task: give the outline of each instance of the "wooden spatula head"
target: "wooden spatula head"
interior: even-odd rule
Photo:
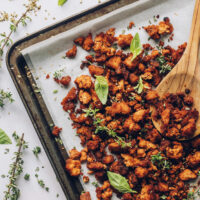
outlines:
[[[191,90],[190,95],[191,96],[192,96],[194,100],[194,108],[200,112],[200,54],[200,0],[196,0],[193,17],[190,36],[188,44],[184,53],[182,57],[175,67],[173,69],[161,82],[156,89],[160,97],[167,93],[172,93],[183,92],[187,89]],[[196,129],[195,134],[192,136],[195,137],[200,134],[200,116],[196,124]],[[161,120],[157,121],[153,120],[153,123],[157,130],[161,132],[161,127],[162,123]],[[155,108],[151,108],[153,115],[155,112]],[[185,139],[181,139],[179,140],[183,140]]]

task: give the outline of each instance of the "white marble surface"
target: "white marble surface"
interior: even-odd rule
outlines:
[[[58,182],[51,166],[43,149],[31,122],[12,81],[9,74],[5,62],[4,58],[0,70],[0,89],[8,90],[12,92],[15,102],[11,104],[7,104],[4,109],[0,109],[0,126],[10,137],[15,130],[19,134],[25,133],[25,139],[29,144],[29,148],[25,153],[23,157],[24,159],[24,171],[18,181],[19,186],[21,191],[20,200],[33,200],[38,199],[47,200],[55,200],[57,199],[62,200],[66,199]],[[12,39],[15,41],[44,27],[52,24],[72,15],[80,12],[90,7],[98,5],[98,0],[83,0],[82,4],[80,4],[80,0],[70,0],[62,7],[57,7],[57,0],[40,0],[41,10],[36,14],[38,16],[32,15],[32,22],[28,23],[27,27],[19,27],[16,33],[13,34]],[[9,169],[9,165],[12,161],[13,153],[16,149],[14,141],[12,145],[0,145],[0,200],[3,199],[6,186],[8,182],[8,178],[2,178],[1,175],[5,174],[6,175]],[[20,15],[24,10],[23,4],[26,0],[0,0],[0,11],[5,11],[11,13],[14,11]],[[41,169],[38,173],[40,178],[44,180],[45,184],[51,189],[47,192],[39,186],[35,177],[35,170],[37,166]],[[40,154],[38,159],[33,155],[32,150],[35,146],[40,146],[42,149],[42,153]],[[9,31],[9,25],[6,21],[5,23],[0,23],[0,33]],[[27,172],[31,175],[30,179],[27,183],[22,176]],[[9,154],[3,154],[6,148],[10,149]],[[101,2],[105,2],[107,0],[101,0]],[[55,196],[59,194],[58,198]]]

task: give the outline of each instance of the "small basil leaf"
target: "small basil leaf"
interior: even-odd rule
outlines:
[[[119,174],[113,172],[107,171],[107,175],[110,183],[112,186],[113,187],[117,190],[122,193],[137,193],[137,192],[131,189],[128,183],[127,179]]]
[[[142,78],[140,77],[138,81],[138,84],[133,88],[138,91],[136,92],[139,94],[143,93],[142,92],[144,87]]]
[[[67,1],[68,0],[58,0],[58,5],[60,6],[64,5]]]
[[[137,32],[131,42],[130,46],[130,50],[132,53],[133,54],[132,61],[142,52],[142,46],[140,40],[139,34]]]
[[[95,86],[95,90],[99,99],[101,102],[101,103],[105,105],[107,101],[108,93],[108,83],[105,77],[101,76],[96,76]]]
[[[11,140],[5,132],[1,129],[0,130],[0,144],[12,144]]]

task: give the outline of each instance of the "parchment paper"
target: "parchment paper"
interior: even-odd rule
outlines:
[[[40,89],[41,87],[41,93],[52,117],[56,125],[63,128],[61,135],[61,137],[67,150],[73,148],[75,145],[78,150],[82,149],[80,144],[80,140],[76,135],[76,131],[71,128],[71,122],[68,118],[68,114],[64,112],[60,104],[61,101],[68,91],[74,84],[73,82],[78,75],[83,74],[87,74],[87,70],[80,70],[81,59],[82,61],[88,53],[78,46],[78,51],[75,59],[65,59],[61,58],[65,55],[66,50],[72,47],[74,39],[82,35],[86,35],[89,31],[94,35],[111,27],[116,27],[116,35],[119,35],[124,30],[128,33],[134,34],[138,31],[143,44],[148,42],[148,35],[141,27],[149,24],[149,20],[154,24],[153,16],[159,14],[160,16],[160,20],[167,16],[170,17],[172,23],[175,29],[174,32],[174,40],[169,43],[172,47],[176,47],[184,42],[188,40],[190,29],[194,5],[194,0],[140,0],[140,1],[121,8],[97,19],[91,21],[78,26],[77,27],[34,45],[22,51],[28,65],[30,67],[37,84]],[[53,79],[53,73],[60,69],[64,69],[65,73],[71,76],[72,81],[68,89],[62,88]],[[90,184],[83,184],[85,191],[90,191],[92,199],[96,199],[95,188],[91,183],[95,180],[93,176],[90,176]],[[136,26],[133,29],[127,30],[130,21],[134,21]],[[46,74],[50,74],[51,78],[46,80]],[[87,174],[86,166],[83,168],[84,174]],[[53,94],[53,90],[58,90],[58,94]],[[166,40],[164,44],[168,44]],[[117,199],[115,196],[113,199]]]

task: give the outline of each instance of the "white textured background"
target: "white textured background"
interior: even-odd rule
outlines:
[[[29,144],[29,149],[23,156],[25,162],[24,167],[24,172],[20,178],[18,184],[21,190],[20,200],[34,200],[38,199],[45,200],[62,200],[66,199],[56,178],[35,131],[17,92],[6,67],[5,60],[3,60],[2,67],[0,70],[0,89],[9,90],[12,92],[15,102],[11,104],[7,104],[4,109],[0,109],[0,126],[10,137],[15,130],[18,134],[25,133],[25,139]],[[32,15],[32,22],[28,23],[27,27],[19,27],[18,31],[12,35],[12,39],[15,41],[44,27],[50,25],[88,8],[98,5],[98,0],[83,0],[83,4],[80,4],[80,0],[70,0],[62,7],[57,7],[57,0],[40,0],[41,10],[36,14],[38,16]],[[8,173],[9,165],[12,161],[11,159],[16,148],[14,142],[12,145],[0,145],[0,199],[3,199],[4,195],[3,193],[6,189],[6,185],[8,182],[7,178],[1,178],[1,175]],[[24,10],[23,4],[26,0],[0,0],[0,11],[5,11],[11,13],[14,11],[20,15]],[[38,173],[40,178],[43,179],[46,184],[50,189],[48,193],[39,186],[34,176],[36,167],[41,168]],[[42,149],[42,153],[40,154],[38,159],[33,155],[32,150],[35,146],[40,146]],[[5,22],[6,23],[0,23],[0,33],[9,31],[9,23]],[[31,174],[30,181],[26,182],[22,176],[26,173]],[[10,152],[8,154],[4,154],[5,148],[9,148]],[[58,199],[56,196],[57,192],[59,195]],[[101,0],[101,2],[105,2],[107,0]]]

